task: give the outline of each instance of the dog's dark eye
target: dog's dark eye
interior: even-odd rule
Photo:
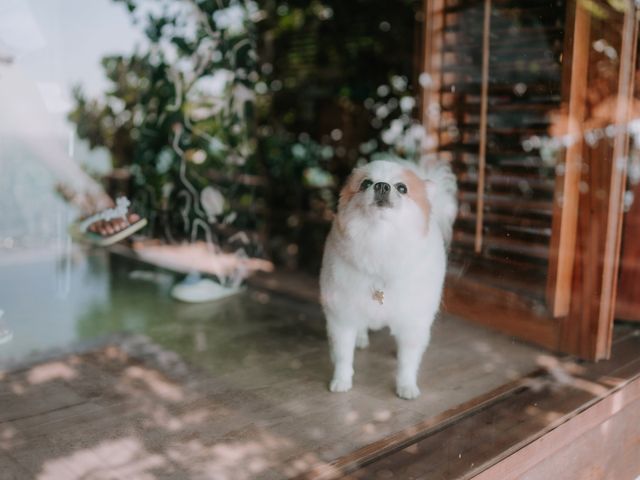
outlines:
[[[363,181],[360,186],[360,190],[363,191],[365,190],[373,184],[373,183],[371,180],[367,179]]]
[[[408,190],[407,189],[406,185],[402,183],[397,183],[395,186],[399,193],[404,194],[406,194]]]

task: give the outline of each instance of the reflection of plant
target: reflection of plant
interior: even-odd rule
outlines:
[[[381,158],[392,156],[417,161],[426,145],[427,137],[424,128],[415,116],[416,98],[410,91],[406,77],[396,75],[391,77],[389,83],[380,85],[376,91],[376,95],[365,100],[364,104],[372,116],[371,125],[376,131],[375,137],[361,144],[359,148],[361,160]]]
[[[260,33],[259,54],[261,65],[261,78],[257,85],[258,134],[273,135],[283,132],[292,133],[294,138],[303,133],[320,144],[332,146],[334,151],[330,169],[341,180],[352,168],[358,157],[358,147],[361,142],[377,134],[370,124],[370,114],[364,106],[365,99],[374,97],[379,86],[388,81],[389,77],[410,78],[414,62],[413,34],[421,3],[414,0],[387,1],[383,0],[345,2],[340,0],[268,0],[261,3],[264,18],[257,26]],[[405,88],[407,94],[411,87],[407,81]]]
[[[254,98],[253,87],[257,77],[251,15],[257,10],[252,2],[223,1],[177,2],[166,0],[157,3],[141,0],[115,0],[125,4],[136,21],[144,22],[148,45],[128,56],[121,55],[105,57],[101,62],[112,87],[101,100],[88,100],[78,86],[74,92],[76,107],[69,117],[77,125],[79,137],[89,140],[91,147],[104,146],[110,150],[115,167],[130,166],[134,181],[134,195],[150,209],[166,209],[170,201],[181,206],[184,233],[188,234],[199,225],[206,229],[206,224],[228,218],[228,209],[208,208],[199,194],[208,182],[206,175],[211,168],[230,173],[252,161],[254,146],[250,130]],[[210,191],[204,198],[217,198]]]
[[[152,218],[156,210],[163,214],[164,225],[158,224],[154,234],[164,233],[170,239],[180,233],[188,238],[209,227],[218,232],[232,222],[235,228],[252,228],[266,220],[274,258],[288,261],[291,255],[313,259],[310,267],[318,265],[317,243],[322,241],[335,201],[337,187],[359,159],[372,159],[375,152],[389,150],[410,157],[416,153],[418,140],[413,114],[411,73],[414,66],[414,31],[422,2],[416,1],[266,0],[257,4],[249,0],[113,0],[126,6],[136,22],[143,26],[148,41],[132,54],[106,57],[102,64],[112,87],[100,100],[88,99],[79,88],[74,91],[76,107],[71,115],[81,138],[110,150],[115,167],[128,166],[134,175],[133,194]],[[385,118],[379,118],[379,106],[398,103]],[[250,183],[238,182],[236,173],[251,174]],[[212,179],[218,183],[215,189],[206,188]],[[381,84],[390,90],[381,96]]]
[[[258,141],[261,146],[260,157],[271,186],[269,204],[279,210],[272,213],[270,235],[273,250],[277,250],[281,259],[292,263],[312,269],[319,267],[320,252],[339,186],[362,155],[358,150],[361,144],[372,138],[380,139],[380,130],[371,125],[371,112],[363,105],[366,99],[375,96],[377,88],[392,76],[410,78],[414,64],[414,31],[422,3],[414,0],[402,0],[391,2],[384,0],[351,1],[333,0],[267,0],[260,2],[263,19],[256,25],[259,40],[260,78],[256,85],[256,109]]]

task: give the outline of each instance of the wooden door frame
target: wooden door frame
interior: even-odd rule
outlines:
[[[589,187],[587,191],[579,193],[581,206],[578,210],[578,228],[575,247],[575,265],[572,279],[570,308],[566,316],[561,318],[560,350],[593,360],[608,358],[610,354],[619,267],[623,217],[623,197],[626,185],[627,159],[629,144],[628,124],[633,96],[638,30],[637,10],[632,0],[626,0],[627,8],[623,15],[617,86],[613,115],[615,134],[613,140],[613,151],[609,159],[592,155],[593,150],[582,141],[582,155],[586,160],[587,169],[583,169],[579,180]],[[594,226],[601,226],[602,229],[594,231]],[[606,195],[598,195],[602,190]]]

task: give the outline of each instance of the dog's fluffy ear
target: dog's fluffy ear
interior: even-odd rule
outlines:
[[[338,212],[344,209],[349,202],[355,195],[360,189],[360,185],[365,178],[366,174],[363,170],[359,169],[354,169],[347,179],[343,187],[340,192],[339,197]]]

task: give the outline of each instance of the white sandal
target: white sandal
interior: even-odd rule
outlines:
[[[147,221],[144,217],[131,223],[127,215],[130,202],[126,197],[120,197],[116,199],[116,207],[104,210],[71,225],[69,230],[71,235],[78,240],[102,247],[108,246],[118,242],[132,235],[146,226]],[[100,221],[109,221],[121,218],[128,226],[112,234],[104,235],[98,232],[93,232],[88,229],[93,224]]]

